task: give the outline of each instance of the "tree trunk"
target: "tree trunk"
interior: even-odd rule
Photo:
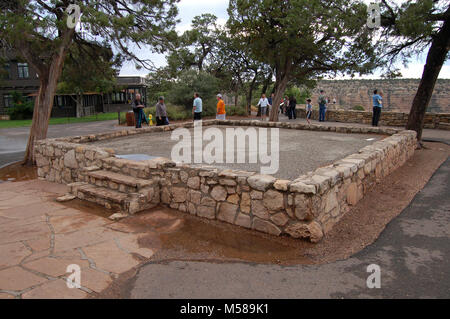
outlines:
[[[48,125],[54,101],[54,98],[57,86],[57,82],[61,73],[65,56],[65,53],[55,58],[50,66],[49,70],[46,74],[46,76],[40,77],[40,86],[38,95],[36,98],[33,114],[33,118],[24,160],[24,165],[32,165],[35,163],[34,150],[34,142],[38,140],[44,139],[47,137]]]
[[[247,95],[247,114],[251,115],[251,104],[253,96],[253,93],[255,85],[257,79],[258,73],[256,72],[253,79],[252,80],[249,86],[248,92]]]
[[[421,141],[424,122],[424,117],[428,106],[430,102],[435,85],[441,69],[446,59],[450,46],[450,19],[447,18],[442,28],[433,40],[427,56],[427,58],[422,77],[411,108],[406,129],[411,130],[415,130],[417,133],[417,138],[419,142]]]
[[[76,97],[76,117],[79,118],[84,116],[83,111],[82,95],[81,94],[77,94]]]
[[[278,114],[279,116],[278,107],[282,99],[284,93],[287,87],[288,82],[288,78],[289,77],[285,76],[279,81],[277,80],[276,90],[275,91],[275,95],[272,102],[272,107],[269,120],[272,121],[278,121]]]

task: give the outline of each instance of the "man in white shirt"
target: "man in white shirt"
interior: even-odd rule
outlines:
[[[262,96],[260,100],[259,101],[257,106],[260,106],[261,108],[261,119],[262,121],[266,121],[266,116],[267,108],[269,105],[271,106],[268,99],[267,99],[265,94],[262,94]]]

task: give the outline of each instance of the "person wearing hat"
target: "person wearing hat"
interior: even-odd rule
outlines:
[[[161,96],[159,97],[159,101],[156,105],[156,114],[155,112],[156,120],[156,124],[157,126],[168,125],[167,114],[166,106],[164,102],[164,98],[165,97]]]
[[[224,102],[221,94],[218,94],[217,97],[218,102],[217,105],[216,119],[223,120],[227,119],[226,118],[226,115],[225,102]]]

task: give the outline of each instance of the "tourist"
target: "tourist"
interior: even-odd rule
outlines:
[[[269,108],[268,113],[270,114],[272,106],[273,106],[273,102],[275,97],[275,95],[273,92],[269,98],[268,97],[269,104]]]
[[[141,94],[137,93],[135,96],[135,100],[132,103],[133,110],[135,117],[136,128],[141,128],[142,126],[141,124],[143,119],[147,124],[147,122],[144,111],[143,110],[145,106],[141,100]]]
[[[288,96],[286,96],[284,97],[285,103],[285,115],[288,116],[289,108],[289,100]]]
[[[323,122],[325,121],[325,117],[327,105],[328,102],[327,99],[324,94],[324,90],[320,90],[320,94],[318,99],[319,107],[319,122]]]
[[[167,112],[166,106],[164,102],[164,98],[162,95],[160,98],[159,96],[159,101],[156,105],[156,114],[155,112],[156,120],[156,125],[159,126],[168,125]]]
[[[262,95],[259,101],[257,107],[258,105],[261,109],[261,120],[264,121],[266,120],[267,107],[269,106],[269,100],[267,99],[265,94],[262,94]]]
[[[223,120],[227,119],[226,118],[226,113],[225,102],[224,102],[221,94],[218,94],[217,97],[218,102],[217,105],[216,119]]]
[[[380,118],[382,106],[382,97],[378,94],[378,90],[374,90],[374,94],[372,98],[373,100],[373,111],[372,126],[378,126],[378,123]]]
[[[203,119],[202,118],[202,100],[197,92],[194,95],[193,108],[192,113],[193,111],[194,121]]]
[[[296,108],[297,102],[295,97],[293,96],[291,96],[289,100],[289,102],[288,115],[289,119],[296,119]]]
[[[312,106],[311,101],[312,103],[311,99],[307,99],[306,110],[306,119],[309,125],[310,124],[311,124],[310,120],[312,113]]]

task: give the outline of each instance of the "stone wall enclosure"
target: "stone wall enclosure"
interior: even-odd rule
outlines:
[[[194,127],[192,122],[161,127],[156,127],[58,139],[49,139],[36,142],[35,149],[39,177],[53,182],[69,184],[71,192],[79,198],[95,202],[106,207],[131,214],[161,204],[203,218],[214,219],[278,236],[287,235],[296,238],[306,238],[313,242],[319,241],[339,220],[354,205],[364,196],[374,184],[402,165],[413,155],[416,144],[416,132],[368,127],[343,127],[240,120],[203,120],[203,126],[220,125],[273,127],[302,130],[333,131],[341,133],[368,133],[390,135],[384,139],[363,148],[357,153],[292,180],[281,180],[268,175],[261,175],[251,172],[221,169],[210,166],[196,166],[177,164],[168,159],[160,158],[143,161],[134,161],[116,158],[113,150],[91,146],[88,142],[130,135],[173,130],[179,127]]]

